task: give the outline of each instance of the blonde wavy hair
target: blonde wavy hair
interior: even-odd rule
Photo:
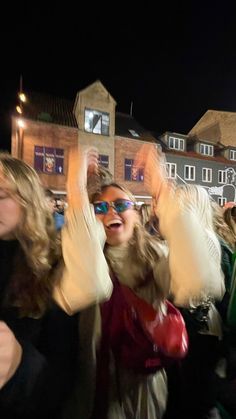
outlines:
[[[236,224],[233,216],[232,215],[233,210],[234,212],[235,207],[231,207],[233,208],[227,208],[223,211],[223,215],[224,219],[230,230],[234,238],[234,245],[236,242]]]
[[[223,210],[216,201],[212,201],[213,217],[214,226],[216,233],[233,249],[231,250],[235,250],[236,239],[236,235],[234,229],[231,229],[229,225],[226,221],[224,217],[225,215]],[[231,211],[230,207],[229,210]]]
[[[22,211],[22,218],[16,230],[15,235],[20,245],[19,253],[14,265],[10,293],[10,300],[19,307],[22,312],[28,314],[39,315],[43,313],[50,298],[53,286],[53,281],[51,274],[52,267],[59,261],[61,254],[60,240],[57,236],[53,218],[46,201],[44,190],[41,184],[38,176],[34,169],[24,162],[6,153],[0,153],[0,172],[7,186],[7,193],[20,204]]]
[[[139,215],[135,224],[134,228],[133,235],[129,242],[129,259],[131,264],[137,265],[148,266],[150,271],[154,269],[156,265],[158,260],[162,254],[161,247],[157,246],[162,242],[157,236],[151,236],[146,230],[142,223]],[[110,187],[114,187],[119,189],[124,192],[128,196],[130,200],[136,204],[135,198],[130,191],[123,186],[114,182],[100,186],[100,191],[91,196],[91,203],[95,202],[104,191]],[[138,210],[136,205],[134,210]]]

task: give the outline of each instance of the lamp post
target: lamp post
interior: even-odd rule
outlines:
[[[23,159],[23,141],[25,124],[23,119],[21,118],[20,118],[16,120],[16,147],[17,157],[21,159]],[[27,99],[23,91],[23,87],[22,74],[20,77],[20,83],[18,95],[18,105],[16,106],[16,110],[19,115],[23,115],[23,102],[24,104],[27,100]]]

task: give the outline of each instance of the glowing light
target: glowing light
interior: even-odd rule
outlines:
[[[20,106],[18,106],[20,105],[16,106],[16,111],[20,114],[22,114],[22,110]]]
[[[26,102],[26,97],[24,93],[22,92],[19,93],[19,98],[22,102]]]
[[[23,120],[22,119],[18,119],[17,121],[17,125],[21,128],[25,128],[25,124]]]

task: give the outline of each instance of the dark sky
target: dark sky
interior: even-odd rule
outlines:
[[[117,102],[117,111],[128,112],[133,101],[133,115],[145,128],[160,133],[168,130],[186,134],[208,109],[226,110],[236,112],[236,16],[235,1],[192,1],[184,2],[177,0],[173,2],[147,2],[139,8],[135,1],[129,10],[129,2],[119,2],[99,3],[87,2],[87,7],[78,3],[72,7],[70,1],[46,4],[42,2],[21,2],[15,6],[9,5],[9,12],[1,16],[3,21],[8,19],[7,29],[0,29],[1,40],[0,117],[0,148],[10,148],[10,115],[16,104],[20,77],[22,73],[24,89],[48,93],[74,100],[77,92],[99,78]]]

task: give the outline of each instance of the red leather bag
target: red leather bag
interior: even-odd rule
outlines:
[[[105,314],[106,322],[109,326],[109,344],[117,361],[124,367],[133,370],[137,372],[146,373],[154,372],[168,365],[174,360],[181,359],[187,354],[188,346],[188,336],[183,318],[179,310],[166,300],[165,302],[166,310],[166,314],[163,314],[161,310],[156,310],[148,303],[138,296],[128,287],[119,283],[117,279],[113,280],[114,289],[110,300],[102,305],[102,313]]]

